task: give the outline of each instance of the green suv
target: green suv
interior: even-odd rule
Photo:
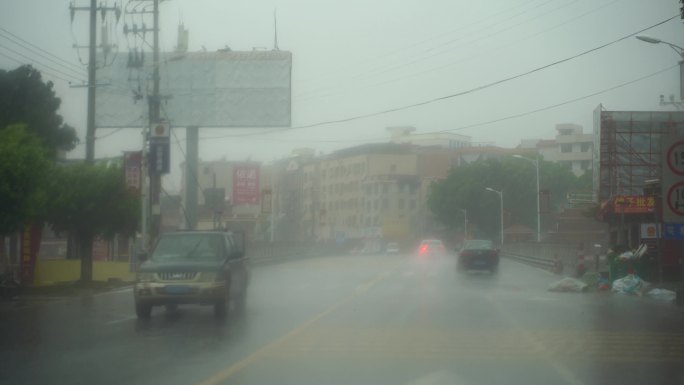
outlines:
[[[239,309],[244,306],[249,277],[247,261],[241,239],[231,232],[215,231],[182,231],[162,234],[150,255],[141,255],[143,262],[139,264],[134,292],[136,314],[140,318],[150,318],[152,307],[164,305],[170,310],[181,304],[191,304],[212,305],[217,316],[225,315],[232,300]]]

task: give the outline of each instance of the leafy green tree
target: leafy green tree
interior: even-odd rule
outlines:
[[[68,232],[74,239],[81,261],[81,282],[88,282],[92,280],[92,248],[94,238],[100,236],[111,238],[114,234],[131,235],[137,230],[139,219],[139,199],[125,186],[122,169],[117,166],[78,164],[58,166],[51,176],[49,183],[50,199],[47,206],[47,220],[56,232]]]
[[[13,124],[25,124],[29,132],[33,133],[42,139],[44,144],[51,150],[51,155],[55,157],[57,149],[67,151],[74,148],[78,141],[74,128],[64,123],[62,118],[57,112],[61,103],[60,99],[55,95],[52,82],[43,83],[41,73],[27,64],[10,71],[0,70],[0,127],[6,127]]]
[[[504,221],[506,226],[515,223],[523,224],[536,229],[536,175],[534,166],[523,160],[512,158],[479,161],[452,169],[447,179],[434,183],[428,198],[428,205],[440,222],[453,229],[461,227],[463,222],[463,212],[459,209],[467,209],[469,222],[480,230],[480,234],[474,235],[496,238],[500,230],[500,216],[499,197],[494,193],[486,191],[487,187],[504,192]],[[558,164],[540,161],[540,189],[548,189],[551,194],[553,207],[558,208],[565,199],[566,193],[577,185],[577,179],[571,171]]]
[[[30,132],[22,125],[12,125],[0,130],[0,234],[8,234],[19,230],[24,223],[39,216],[43,207],[42,203],[44,196],[43,182],[52,164],[48,160],[47,151],[38,137]]]

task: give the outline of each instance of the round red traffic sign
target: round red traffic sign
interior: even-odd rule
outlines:
[[[667,152],[667,163],[670,170],[674,173],[679,175],[684,176],[684,139],[671,145]]]
[[[160,136],[165,134],[165,126],[163,125],[158,125],[155,127],[155,131],[156,135]]]
[[[667,193],[667,202],[668,206],[672,213],[684,217],[684,181],[673,184],[670,188]]]

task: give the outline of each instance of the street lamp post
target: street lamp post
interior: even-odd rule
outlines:
[[[529,158],[524,157],[520,155],[514,155],[513,157],[526,160],[530,162],[535,165],[536,171],[536,203],[537,209],[536,207],[537,219],[537,243],[541,242],[541,237],[540,202],[540,188],[539,165],[539,159],[538,154],[534,160]]]
[[[680,104],[684,99],[684,48],[679,46],[656,38],[641,35],[635,37],[642,41],[652,44],[665,44],[671,48],[677,53],[680,58],[679,64],[680,66]]]
[[[492,192],[496,193],[499,195],[500,199],[500,234],[501,246],[503,246],[504,242],[504,219],[503,198],[503,190],[499,191],[495,190],[491,188],[487,187],[486,190]]]
[[[467,238],[468,230],[468,224],[467,209],[458,208],[464,215],[464,240],[468,239]]]

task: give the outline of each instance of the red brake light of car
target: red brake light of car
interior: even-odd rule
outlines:
[[[423,254],[427,252],[427,250],[428,246],[426,245],[422,245],[419,250],[419,253]]]

